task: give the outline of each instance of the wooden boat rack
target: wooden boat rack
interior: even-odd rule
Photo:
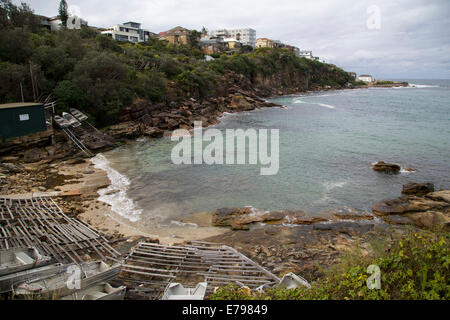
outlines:
[[[108,240],[91,226],[77,219],[69,218],[51,197],[33,197],[22,199],[0,198],[0,250],[12,248],[35,247],[44,255],[50,256],[60,263],[78,263],[85,262],[81,256],[86,253],[94,255],[103,260],[107,259],[115,260],[121,254],[111,247]]]
[[[138,244],[124,260],[119,278],[131,289],[131,293],[145,299],[159,299],[169,285],[173,282],[178,282],[187,285],[193,285],[205,280],[208,284],[207,293],[212,293],[215,287],[223,286],[232,283],[247,286],[252,289],[265,285],[272,286],[280,282],[279,278],[233,248],[228,246],[212,243],[196,241],[190,241],[187,245],[171,246],[142,242]]]

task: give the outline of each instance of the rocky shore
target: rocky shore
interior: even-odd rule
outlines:
[[[449,228],[450,191],[435,191],[431,184],[404,185],[404,196],[375,204],[371,214],[348,208],[324,211],[313,214],[299,210],[289,211],[266,212],[252,208],[224,208],[208,213],[200,213],[179,217],[178,222],[197,225],[198,229],[185,231],[194,234],[195,239],[227,244],[236,248],[278,274],[289,272],[299,273],[311,280],[320,276],[322,269],[332,265],[350,248],[357,242],[369,251],[372,242],[381,239],[388,241],[395,234],[404,232],[405,228]],[[109,205],[98,200],[98,190],[107,188],[111,183],[105,171],[97,168],[78,151],[69,145],[62,134],[56,131],[53,135],[53,144],[49,144],[51,135],[44,135],[40,138],[24,140],[20,139],[0,146],[0,179],[2,195],[27,194],[43,194],[55,197],[67,214],[84,220],[115,239],[119,246],[125,247],[141,238],[168,244],[179,243],[188,239],[179,239],[148,233],[118,218]],[[108,150],[124,143],[129,143],[142,136],[159,138],[178,128],[192,129],[194,121],[203,121],[204,125],[214,125],[225,111],[230,113],[253,110],[259,108],[280,106],[267,102],[255,94],[253,90],[245,91],[237,85],[224,97],[218,97],[205,101],[198,101],[192,98],[169,103],[154,104],[149,101],[138,100],[123,110],[119,124],[108,127],[100,132],[91,132],[84,137],[87,145],[94,151]],[[374,165],[374,170],[384,173],[395,174],[401,169],[398,165],[381,162]],[[214,229],[213,233],[201,231]]]
[[[293,272],[300,274],[311,280],[321,276],[323,268],[331,266],[357,243],[369,251],[374,241],[390,241],[395,234],[401,234],[408,228],[424,228],[431,229],[441,227],[449,229],[450,223],[450,191],[435,191],[431,184],[410,184],[404,186],[403,191],[405,195],[396,199],[383,201],[374,205],[372,214],[362,212],[350,208],[324,211],[312,214],[302,211],[288,211],[266,212],[252,208],[224,208],[211,212],[200,213],[178,217],[178,221],[184,223],[194,223],[198,226],[195,230],[186,228],[186,233],[192,233],[193,238],[230,245],[241,251],[248,256],[278,274]],[[157,241],[168,244],[181,243],[190,239],[180,239],[146,233],[133,225],[117,219],[110,206],[98,200],[98,190],[108,187],[110,182],[105,172],[97,168],[88,160],[77,158],[65,161],[53,161],[45,160],[35,163],[17,164],[14,158],[6,158],[0,166],[1,178],[9,180],[7,195],[19,194],[52,195],[69,216],[77,217],[89,223],[111,237],[113,242],[119,247],[128,248],[130,244],[144,238],[150,241]],[[218,232],[210,233],[208,228],[213,228]]]

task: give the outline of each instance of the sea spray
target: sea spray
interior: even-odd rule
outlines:
[[[106,188],[98,190],[100,196],[98,200],[111,205],[112,211],[125,218],[133,222],[139,221],[142,210],[137,208],[136,207],[132,199],[128,198],[126,193],[130,184],[129,179],[111,167],[108,159],[101,154],[96,155],[91,161],[94,165],[94,167],[105,171],[111,182],[110,186]]]

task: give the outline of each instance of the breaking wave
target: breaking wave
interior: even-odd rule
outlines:
[[[331,109],[335,109],[335,107],[331,105],[325,104],[319,104],[320,106]]]
[[[441,87],[438,85],[429,85],[413,84],[409,84],[409,87],[418,88],[430,88]]]
[[[99,198],[97,199],[110,205],[112,210],[119,215],[133,222],[139,221],[142,210],[136,207],[132,199],[128,198],[126,193],[130,184],[129,178],[121,174],[110,166],[110,163],[107,158],[100,154],[99,154],[92,158],[91,161],[95,168],[101,169],[106,172],[111,184],[106,188],[98,190]]]
[[[327,191],[333,190],[333,189],[337,188],[341,188],[348,184],[348,181],[341,181],[337,182],[324,182],[323,184]]]
[[[295,99],[294,99],[293,103],[296,104],[307,104],[318,105],[322,107],[324,107],[330,109],[335,109],[335,106],[330,105],[321,103],[309,102],[304,101],[299,98]]]

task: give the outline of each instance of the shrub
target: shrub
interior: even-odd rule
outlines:
[[[82,90],[75,84],[72,81],[66,80],[59,82],[54,91],[53,94],[57,101],[57,111],[60,112],[68,111],[70,107],[71,108],[79,108],[83,109],[85,100]]]
[[[263,294],[253,293],[249,294],[232,285],[220,289],[209,298],[214,300],[225,299],[229,300],[240,299],[302,300],[307,299],[321,300],[325,299],[342,300],[383,300],[387,299],[398,300],[421,299],[446,300],[450,299],[450,284],[449,280],[450,268],[449,233],[424,231],[419,232],[409,231],[390,245],[385,242],[373,243],[373,253],[366,255],[362,254],[361,249],[356,247],[335,267],[328,270],[325,277],[314,282],[311,289],[300,288],[295,290],[275,289],[269,289]],[[381,271],[381,290],[369,289],[367,283],[369,275],[366,270],[371,264],[379,267]]]
[[[154,71],[150,71],[145,73],[140,73],[136,75],[134,89],[135,93],[141,98],[149,99],[153,101],[161,101],[166,93],[166,86],[163,75]]]

